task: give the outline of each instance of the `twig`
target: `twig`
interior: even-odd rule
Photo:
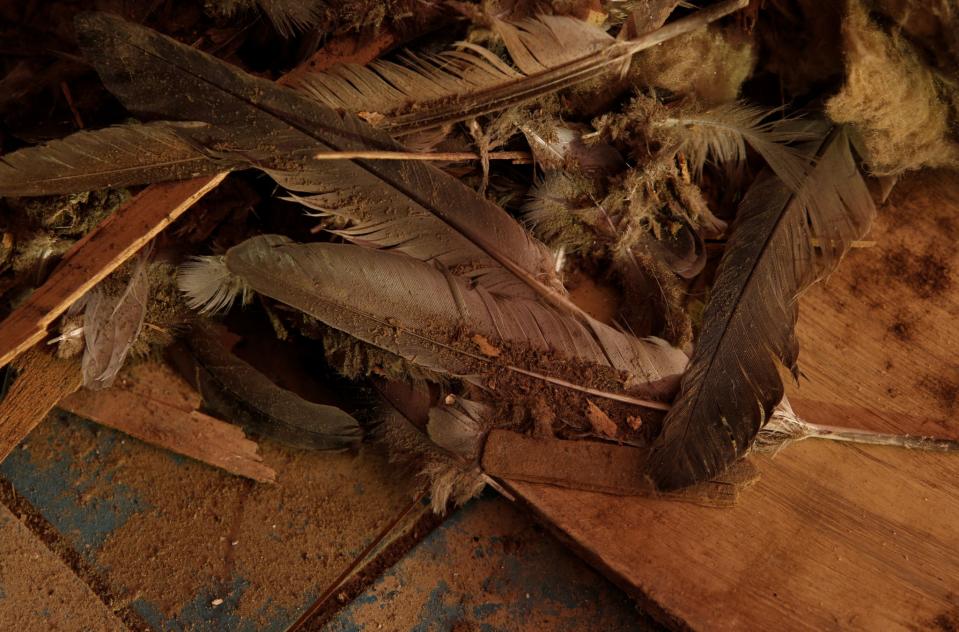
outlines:
[[[459,161],[481,160],[485,158],[476,152],[424,152],[382,151],[346,151],[342,152],[322,152],[312,155],[315,160],[343,160],[364,159],[387,160],[440,161],[454,162]],[[529,152],[517,151],[504,151],[500,152],[489,152],[485,157],[490,160],[509,160],[526,163],[531,161],[532,157]]]
[[[61,90],[68,105],[74,117],[75,122],[78,128],[82,130],[85,127],[80,114],[74,103],[71,92],[68,85],[64,80],[60,84]]]

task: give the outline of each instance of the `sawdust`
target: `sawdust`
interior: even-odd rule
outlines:
[[[78,578],[50,551],[11,513],[4,506],[0,511],[0,620],[6,630],[69,629],[95,631],[124,629],[122,624],[82,581]]]
[[[372,450],[334,454],[291,450],[266,442],[260,445],[265,461],[278,471],[277,485],[259,485],[192,461],[175,462],[168,453],[128,439],[105,454],[98,453],[97,431],[83,425],[52,420],[40,428],[44,436],[32,441],[32,458],[39,464],[60,459],[63,450],[86,456],[80,477],[96,477],[80,503],[113,499],[118,486],[139,492],[139,504],[146,507],[110,533],[95,555],[96,564],[106,569],[111,592],[130,602],[141,599],[156,607],[165,618],[174,618],[200,596],[236,601],[236,614],[264,623],[276,614],[299,610],[320,592],[399,508],[409,502],[413,486]]]

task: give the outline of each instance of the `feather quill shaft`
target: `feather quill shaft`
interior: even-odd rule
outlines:
[[[794,330],[798,314],[797,296],[836,265],[853,241],[865,235],[876,209],[853,158],[845,130],[834,128],[805,150],[818,161],[798,193],[790,190],[782,181],[768,173],[759,177],[739,206],[737,221],[718,270],[713,290],[703,315],[704,327],[675,403],[664,421],[663,431],[654,442],[648,474],[660,489],[676,489],[713,477],[746,452],[784,394],[778,364],[797,372],[798,345]],[[815,238],[822,248],[812,245]]]

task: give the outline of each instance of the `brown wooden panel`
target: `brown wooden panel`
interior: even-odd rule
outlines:
[[[705,508],[683,503],[575,491],[527,483],[512,483],[512,490],[590,560],[646,601],[666,622],[706,630],[806,629],[835,630],[955,629],[959,621],[959,455],[914,452],[886,447],[862,447],[809,441],[783,450],[776,458],[756,458],[763,477],[732,509]],[[885,206],[870,237],[878,246],[853,252],[833,278],[803,298],[800,324],[802,383],[790,389],[796,411],[811,421],[891,431],[959,437],[959,332],[956,325],[959,314],[959,175],[926,172],[901,182]]]

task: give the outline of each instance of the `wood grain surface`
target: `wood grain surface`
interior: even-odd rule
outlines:
[[[148,443],[259,482],[275,482],[276,472],[263,462],[257,443],[247,438],[241,427],[207,415],[197,410],[200,404],[199,397],[186,382],[169,367],[153,362],[137,365],[114,387],[98,391],[80,390],[61,400],[58,406],[64,410],[120,431]]]
[[[952,630],[959,628],[959,454],[922,453],[893,448],[854,446],[811,440],[787,448],[775,458],[755,457],[762,476],[734,508],[718,509],[660,500],[615,496],[516,482],[510,490],[589,560],[641,599],[662,621],[674,627],[707,630]],[[797,412],[812,422],[959,438],[959,330],[959,253],[959,175],[933,172],[910,177],[897,186],[869,236],[877,246],[852,252],[835,275],[802,298],[800,327],[802,381],[788,390]]]
[[[48,350],[35,347],[19,357],[14,365],[16,376],[9,391],[0,403],[0,463],[40,423],[61,399],[80,388],[82,377],[79,364],[76,360],[60,359]]]

